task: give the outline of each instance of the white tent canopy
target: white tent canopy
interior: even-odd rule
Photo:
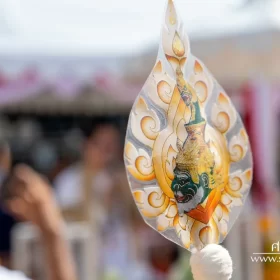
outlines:
[[[211,70],[217,79],[223,83],[228,85],[237,87],[249,79],[260,77],[272,83],[279,81],[280,73],[279,65],[275,61],[280,55],[280,0],[256,0],[222,22],[223,27],[214,31],[210,37],[204,36],[198,38],[194,38],[193,51],[197,56],[201,58]]]
[[[46,1],[26,0],[0,0],[0,67],[7,72],[14,72],[25,67],[34,65],[48,75],[57,75],[58,72],[66,70],[79,76],[92,75],[92,72],[106,70],[120,73],[123,69],[122,58],[126,56],[137,56],[157,45],[159,38],[165,4],[165,0],[144,0],[140,1],[120,0],[50,0]],[[193,42],[199,39],[210,39],[216,37],[228,37],[234,35],[248,34],[280,28],[280,0],[230,0],[225,1],[221,0],[175,0],[188,32]],[[247,1],[253,4],[243,5]]]
[[[72,83],[75,90],[75,84],[91,83],[96,75],[100,75],[106,80],[105,87],[101,90],[97,88],[97,92],[107,92],[115,103],[122,96],[121,100],[129,100],[128,104],[134,99],[155,62],[158,43],[165,5],[164,0],[144,0],[140,1],[120,0],[50,0],[46,1],[26,0],[1,0],[0,5],[0,103],[6,102],[5,91],[1,90],[1,74],[16,76],[27,69],[34,68],[40,73],[40,82],[59,80],[59,88]],[[274,46],[280,43],[279,29],[280,25],[280,0],[175,0],[191,40],[193,53],[202,59],[221,83],[240,83],[240,78],[245,79],[257,71],[271,77],[276,77],[280,75],[279,70],[270,66],[270,61],[280,52]],[[39,88],[33,87],[31,91],[35,92]],[[14,96],[19,96],[18,91],[14,91]],[[17,90],[24,86],[20,84]],[[133,87],[130,83],[137,83]],[[129,81],[129,85],[124,84]]]
[[[37,54],[83,56],[91,56],[109,54],[120,55],[129,53],[136,53],[147,48],[158,40],[166,0],[143,0],[139,1],[121,0],[50,0],[46,1],[26,0],[1,0],[0,5],[0,54]],[[209,1],[203,0],[175,0],[181,10],[181,14],[186,21],[189,32],[200,27],[209,25],[216,29],[221,23],[220,18],[231,13],[246,0],[213,0]],[[204,27],[200,30],[204,33]]]

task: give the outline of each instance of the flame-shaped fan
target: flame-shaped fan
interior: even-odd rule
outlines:
[[[169,0],[162,32],[162,39],[156,64],[133,106],[130,116],[126,139],[124,157],[131,189],[136,203],[146,223],[170,240],[182,246],[191,251],[195,249],[200,250],[209,244],[217,244],[223,241],[240,213],[251,186],[252,176],[252,157],[247,135],[239,115],[224,91],[202,63],[190,53],[189,41],[172,0]]]

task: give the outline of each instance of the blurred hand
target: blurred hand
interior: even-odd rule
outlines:
[[[76,275],[75,267],[70,249],[64,237],[63,228],[63,222],[61,215],[57,206],[50,186],[45,179],[32,169],[25,165],[19,165],[14,170],[6,186],[11,190],[11,195],[9,199],[4,202],[11,213],[23,220],[31,222],[40,229],[41,232],[42,242],[46,258],[46,263],[48,275],[48,279],[57,280],[74,280],[78,279]]]
[[[54,234],[60,232],[62,224],[62,219],[50,186],[46,180],[31,168],[25,165],[18,165],[15,169],[13,173],[11,182],[10,182],[13,193],[13,197],[6,202],[7,209],[15,216],[22,220],[31,222],[39,228],[43,232],[41,233]]]

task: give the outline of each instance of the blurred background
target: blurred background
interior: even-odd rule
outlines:
[[[192,279],[189,268],[189,253],[165,239],[144,224],[131,196],[122,160],[122,152],[128,116],[134,100],[148,76],[156,60],[159,39],[165,4],[163,0],[102,0],[40,0],[0,0],[0,140],[8,141],[12,152],[13,164],[24,161],[46,176],[51,182],[64,215],[69,224],[68,233],[74,252],[81,280],[92,279],[92,270],[98,271],[98,279],[173,280]],[[204,62],[232,99],[244,121],[249,133],[254,154],[254,181],[251,194],[244,211],[226,240],[225,245],[232,255],[235,269],[233,280],[248,280],[279,279],[280,267],[278,263],[253,263],[250,256],[258,252],[271,252],[271,244],[279,241],[279,158],[280,76],[280,0],[176,0],[191,40],[192,52]],[[0,214],[0,255],[6,266],[21,270],[34,279],[44,279],[43,267],[40,261],[40,246],[34,229],[27,225],[19,224],[1,209]],[[84,209],[92,209],[90,214]]]

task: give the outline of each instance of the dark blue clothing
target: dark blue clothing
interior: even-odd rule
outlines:
[[[0,208],[0,253],[6,253],[10,252],[11,248],[11,230],[15,223],[15,221],[13,218]]]

